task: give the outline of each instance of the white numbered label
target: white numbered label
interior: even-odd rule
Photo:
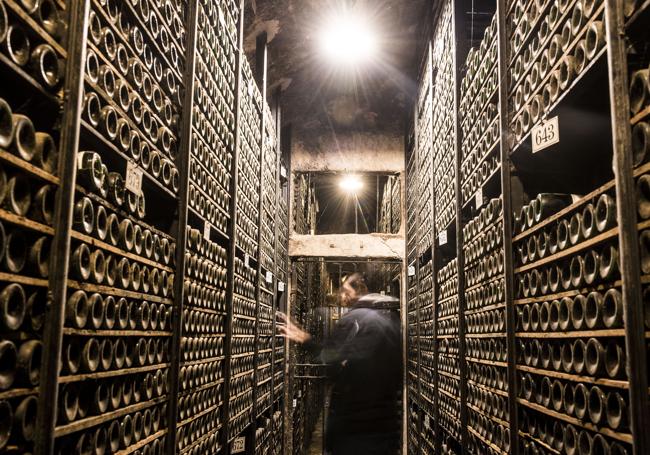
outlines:
[[[125,188],[135,194],[140,195],[142,191],[143,170],[137,166],[135,162],[128,160],[127,165],[125,183]]]
[[[476,192],[475,197],[476,208],[478,209],[478,208],[482,207],[483,203],[483,195],[482,188],[478,188],[480,189]]]
[[[231,453],[233,454],[246,452],[245,451],[246,440],[245,437],[238,437],[233,441],[232,446]]]
[[[294,409],[295,408],[297,407],[297,399],[293,399],[292,405]]]
[[[287,176],[287,171],[285,167],[281,165],[280,172],[281,177],[286,178]]]
[[[559,132],[559,121],[558,116],[556,116],[534,127],[531,132],[532,152],[535,153],[559,142],[560,141]]]
[[[204,230],[203,235],[204,239],[210,239],[211,229],[210,223],[206,221],[204,225]]]
[[[285,283],[281,281],[279,282],[278,283],[278,291],[280,292],[284,292],[285,290]]]
[[[407,274],[409,277],[414,276],[415,276],[416,271],[415,270],[415,266],[408,266],[408,269]]]
[[[247,268],[249,265],[249,255],[247,254],[245,254],[244,259],[244,263]]]
[[[447,233],[446,229],[445,231],[442,231],[439,235],[439,245],[441,246],[446,245],[448,241]]]
[[[273,279],[273,276],[271,272],[269,271],[267,271],[266,274],[266,282],[268,283],[272,283]]]

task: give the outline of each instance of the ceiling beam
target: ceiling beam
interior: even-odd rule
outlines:
[[[309,257],[328,258],[377,259],[403,260],[405,253],[405,240],[403,235],[399,234],[345,234],[323,235],[302,235],[293,233],[289,238],[289,255],[293,258],[305,258]]]

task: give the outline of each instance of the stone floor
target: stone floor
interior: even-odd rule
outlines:
[[[306,455],[323,455],[323,416],[321,415],[315,428],[312,437],[312,441],[310,446],[306,452]]]

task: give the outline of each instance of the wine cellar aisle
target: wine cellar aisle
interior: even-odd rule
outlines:
[[[402,420],[400,435],[369,419],[349,441],[399,441],[402,455],[649,454],[650,443],[650,0],[333,0],[329,3],[273,0],[0,0],[0,455],[231,455],[303,455],[331,443],[349,428],[334,419],[355,358],[332,362],[332,339],[342,319],[359,307],[400,325],[402,356],[380,353],[387,363],[394,357],[401,399],[381,395]],[[346,344],[363,331],[356,319]],[[316,31],[321,20],[336,33]],[[328,22],[328,7],[341,10]],[[366,286],[347,286],[349,276]],[[366,290],[375,300],[359,303]]]

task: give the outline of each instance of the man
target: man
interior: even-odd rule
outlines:
[[[400,334],[399,302],[396,298],[368,292],[367,277],[356,272],[345,279],[340,292],[342,303],[351,309],[339,321],[330,338],[322,345],[315,343],[310,335],[290,320],[284,314],[280,314],[280,331],[289,340],[300,343],[311,352],[320,353],[321,360],[331,367],[332,395],[326,434],[326,450],[333,455],[393,455],[399,453],[400,437],[400,401],[402,380],[402,358]]]

